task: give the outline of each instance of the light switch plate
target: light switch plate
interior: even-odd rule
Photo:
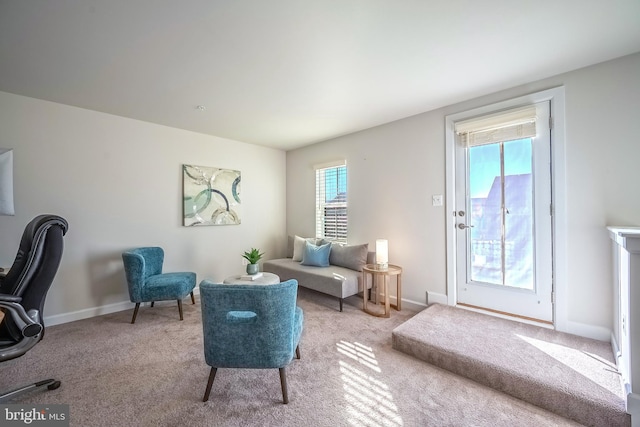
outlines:
[[[433,195],[432,198],[432,205],[435,206],[442,206],[443,204],[443,195]]]

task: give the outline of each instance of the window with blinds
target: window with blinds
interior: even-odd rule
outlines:
[[[316,237],[323,238],[334,241],[347,243],[347,225],[348,221],[347,210],[347,167],[345,161],[329,164],[331,165],[316,166]]]

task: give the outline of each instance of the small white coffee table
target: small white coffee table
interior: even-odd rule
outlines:
[[[276,284],[280,283],[280,278],[275,274],[267,272],[263,272],[261,277],[254,280],[244,280],[240,277],[243,275],[236,275],[225,278],[223,282],[225,284],[239,284],[262,285],[269,285]]]

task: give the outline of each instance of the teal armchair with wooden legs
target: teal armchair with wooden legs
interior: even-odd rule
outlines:
[[[288,403],[288,394],[285,369],[295,357],[300,358],[299,344],[303,328],[303,310],[296,305],[298,283],[294,279],[272,285],[244,285],[216,284],[204,279],[199,285],[201,301],[205,360],[211,368],[203,400],[208,401],[216,373],[218,368],[236,368],[279,369],[283,403]]]
[[[193,305],[195,301],[193,292],[196,282],[196,274],[192,272],[177,272],[163,273],[164,251],[159,247],[143,247],[130,250],[122,253],[123,263],[131,301],[136,303],[131,323],[135,323],[140,304],[144,302],[151,302],[152,308],[155,301],[177,300],[180,320],[183,320],[182,300],[190,293]]]

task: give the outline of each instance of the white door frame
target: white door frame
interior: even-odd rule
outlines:
[[[566,210],[565,121],[564,113],[565,109],[564,87],[558,87],[450,115],[445,116],[446,144],[446,191],[445,195],[446,217],[447,265],[447,304],[453,306],[457,304],[456,285],[456,238],[454,210],[455,206],[455,141],[454,122],[469,118],[511,108],[545,101],[549,101],[553,120],[551,135],[552,199],[553,211],[552,226],[553,234],[552,241],[554,256],[553,264],[554,276],[553,280],[554,298],[554,325],[557,330],[567,332],[569,327],[566,266],[567,262],[566,247]]]

